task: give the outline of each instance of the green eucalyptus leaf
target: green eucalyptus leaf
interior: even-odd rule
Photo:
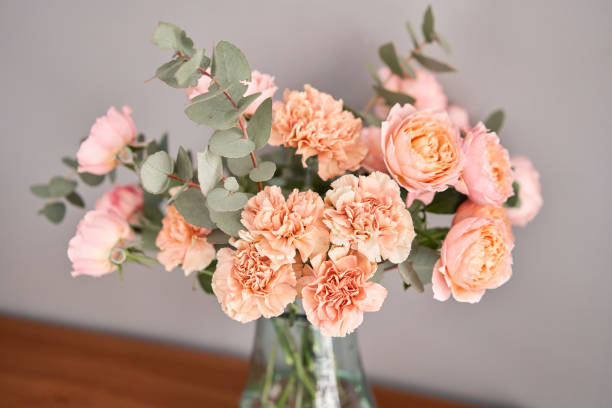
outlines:
[[[60,176],[54,176],[50,181],[48,185],[48,191],[50,197],[55,198],[64,197],[74,191],[77,185],[77,182],[73,180],[70,180]]]
[[[236,237],[238,236],[238,231],[244,229],[240,221],[241,219],[241,211],[229,212],[219,212],[210,210],[210,215],[211,219],[217,226],[221,230],[225,233],[231,236]]]
[[[69,157],[63,157],[62,159],[62,163],[63,163],[67,166],[75,170],[78,168],[78,162],[76,159]]]
[[[53,202],[45,205],[38,213],[43,215],[51,222],[55,224],[60,223],[63,219],[65,215],[66,211],[66,205],[62,202]]]
[[[270,137],[272,122],[272,98],[267,98],[260,104],[249,121],[247,131],[249,137],[255,145],[255,150],[264,147],[267,143]]]
[[[212,287],[212,277],[216,269],[217,260],[213,260],[209,266],[202,271],[198,272],[197,276],[200,286],[206,293],[210,294],[214,294]]]
[[[412,78],[416,78],[416,74],[411,65],[407,62],[403,65],[405,71],[408,76]]]
[[[366,113],[364,116],[365,122],[369,125],[378,126],[376,127],[381,127],[382,121],[382,120],[372,113]]]
[[[185,184],[170,189],[171,193],[171,197],[167,200],[167,205],[172,205],[185,191],[189,189],[189,183],[185,183]],[[171,183],[174,181],[175,182],[179,182],[175,180],[172,180]]]
[[[425,206],[424,210],[431,213],[444,214],[454,214],[456,211],[459,205],[467,199],[465,195],[457,191],[453,188],[450,187],[446,190],[441,192],[437,192],[434,197],[434,198],[430,204]]]
[[[115,168],[108,173],[108,177],[111,182],[111,183],[115,183],[117,176],[117,168]]]
[[[434,18],[432,7],[428,6],[424,15],[422,26],[422,30],[425,40],[429,43],[433,42],[435,37]]]
[[[85,203],[81,196],[75,191],[73,191],[65,197],[68,202],[75,206],[76,206],[80,208],[84,208],[85,207]]]
[[[177,176],[187,181],[192,180],[193,176],[193,168],[190,157],[186,150],[180,145],[177,157],[175,167],[175,169]]]
[[[408,20],[406,23],[406,29],[409,34],[411,38],[412,44],[413,42],[413,47],[416,48],[419,46],[419,41],[414,30],[413,29],[411,24]]]
[[[37,184],[35,185],[31,185],[30,187],[30,191],[36,196],[42,198],[49,198],[51,197],[49,189],[49,186],[45,184]]]
[[[448,42],[442,37],[441,37],[439,33],[435,33],[435,40],[439,45],[447,54],[451,54],[451,48]]]
[[[222,161],[220,156],[212,152],[207,148],[204,152],[200,152],[197,154],[198,170],[198,178],[201,190],[205,196],[211,190],[222,177],[223,173],[222,165]]]
[[[159,22],[152,35],[152,43],[162,49],[169,49],[179,51],[185,55],[190,56],[194,53],[193,42],[181,28],[173,24],[164,22]]]
[[[161,194],[169,187],[169,180],[168,175],[173,174],[174,164],[172,159],[167,152],[161,150],[145,159],[140,170],[140,176],[143,188],[150,193],[155,194]]]
[[[261,182],[270,180],[274,175],[276,171],[276,164],[269,161],[264,161],[266,162],[259,163],[258,167],[253,169],[249,174],[250,179],[255,182]]]
[[[213,152],[221,156],[231,158],[238,158],[246,156],[255,149],[255,145],[251,140],[243,138],[243,133],[238,129],[233,128],[225,130],[218,130],[214,132],[209,141],[208,147]]]
[[[517,208],[521,206],[521,201],[519,195],[520,190],[520,186],[518,182],[514,181],[512,185],[514,193],[511,197],[510,196],[504,204],[504,207],[509,208]]]
[[[456,72],[455,68],[445,63],[435,59],[431,57],[425,56],[424,54],[414,51],[413,50],[412,56],[425,68],[431,71],[436,72]]]
[[[240,177],[248,175],[253,168],[254,168],[252,159],[250,155],[246,155],[246,156],[238,158],[227,158],[227,166],[232,174],[236,176]]]
[[[505,117],[505,112],[500,109],[491,113],[484,122],[485,127],[491,131],[497,133],[502,129],[504,123]]]
[[[78,173],[80,179],[86,184],[90,186],[96,186],[100,184],[104,181],[105,176],[103,175],[98,175],[90,173],[85,172],[83,173]]]
[[[155,252],[160,251],[156,244],[156,240],[160,230],[159,228],[146,228],[141,231],[141,247],[144,251]]]
[[[239,185],[235,177],[229,177],[225,179],[224,184],[224,188],[230,192],[234,192],[238,191],[240,186]]]
[[[392,106],[398,103],[401,105],[408,104],[412,104],[416,101],[412,96],[402,93],[390,91],[380,86],[374,86],[373,88],[378,95],[384,99],[386,104]]]
[[[238,110],[237,114],[240,114],[246,111],[249,106],[262,94],[259,91],[258,93],[250,94],[240,99],[237,105],[238,109]]]
[[[155,77],[156,77],[170,86],[176,88],[184,88],[188,85],[182,86],[184,85],[178,82],[175,76],[177,72],[186,62],[179,58],[170,61],[158,67],[155,73]],[[197,80],[197,76],[195,79]]]
[[[227,129],[235,127],[238,119],[238,113],[228,98],[224,95],[222,90],[213,90],[197,97],[193,99],[192,103],[184,111],[191,120],[199,124],[204,124],[212,127],[216,129]],[[230,87],[233,89],[237,87]]]
[[[417,245],[413,245],[411,252],[407,260],[400,264],[398,269],[403,280],[406,285],[413,287],[419,292],[424,292],[424,285],[431,283],[432,275],[434,266],[439,258],[438,252],[428,248]]]
[[[197,81],[201,74],[198,69],[204,60],[205,56],[204,53],[204,49],[200,49],[186,62],[179,67],[175,72],[174,76],[178,84],[182,87],[193,86],[197,86]]]
[[[187,223],[199,227],[212,229],[215,228],[215,224],[211,220],[208,209],[206,205],[206,201],[201,191],[194,188],[189,188],[178,197],[174,203],[174,205],[177,210],[183,217]]]
[[[220,212],[232,212],[242,210],[248,201],[248,195],[242,192],[236,192],[232,193],[222,188],[216,188],[209,192],[206,198],[208,207],[213,211]]]
[[[388,66],[392,73],[400,77],[404,77],[404,73],[393,43],[392,42],[388,42],[379,47],[378,53],[382,61]]]
[[[370,62],[366,62],[366,68],[378,86],[382,85],[382,82],[378,74],[376,66]]]
[[[220,41],[214,49],[211,71],[212,74],[223,87],[233,83],[251,80],[251,70],[246,58],[239,48],[232,44],[226,41]],[[232,95],[235,101],[243,95],[237,93]]]
[[[227,244],[229,241],[230,236],[218,229],[214,229],[207,237],[207,241],[212,244]]]

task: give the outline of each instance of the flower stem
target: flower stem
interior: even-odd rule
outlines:
[[[274,369],[279,343],[275,342],[271,350],[270,354],[268,358],[266,369],[266,374],[262,390],[261,399],[261,403],[264,407],[267,403],[268,395],[271,385],[274,373]]]
[[[285,403],[291,392],[293,388],[296,378],[295,371],[293,371],[290,376],[285,387],[281,396],[277,402],[276,404],[276,408],[281,408],[285,406]]]

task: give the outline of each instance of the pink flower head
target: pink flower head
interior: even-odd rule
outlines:
[[[352,175],[346,175],[334,181],[331,185],[332,189],[327,191],[325,201],[327,207],[324,212],[324,222],[330,230],[330,239],[332,244],[356,250],[363,254],[372,262],[379,262],[387,259],[394,263],[401,263],[408,257],[413,239],[415,235],[411,216],[400,196],[400,188],[387,174],[375,172],[367,176],[356,177]]]
[[[191,100],[196,97],[207,92],[212,82],[212,80],[209,76],[205,75],[201,75],[195,87],[189,87],[185,89],[187,95],[189,100]],[[206,70],[210,75],[210,67]]]
[[[144,207],[144,195],[142,189],[137,185],[126,185],[122,186],[118,186],[107,192],[96,202],[95,210],[111,211],[115,212],[126,220],[132,224],[137,224]]]
[[[89,136],[81,145],[77,153],[77,160],[79,165],[78,172],[86,172],[99,175],[103,175],[109,172],[115,168],[119,162],[117,156],[122,149],[136,140],[137,136],[137,131],[134,123],[130,116],[132,112],[131,108],[124,106],[121,113],[113,107],[110,108],[105,116],[98,118],[92,127]]]
[[[452,295],[458,301],[462,302],[475,303],[479,301],[487,289],[493,289],[499,287],[511,277],[512,272],[511,268],[512,262],[511,251],[513,247],[513,241],[507,233],[503,222],[492,218],[474,217],[469,217],[453,225],[443,243],[440,258],[435,265],[432,278],[434,298],[441,301],[447,300]]]
[[[349,112],[343,110],[342,100],[336,100],[330,95],[319,91],[309,85],[305,85],[304,92],[286,90],[284,94],[284,103],[275,103],[271,137],[269,143],[273,145],[280,145],[297,148],[297,153],[302,155],[302,162],[305,168],[308,157],[314,156],[318,157],[318,174],[324,180],[343,174],[347,170],[357,170],[367,151],[367,145],[362,142],[360,137],[361,129],[361,120],[355,117]]]
[[[466,161],[462,178],[465,184],[465,191],[460,191],[467,194],[472,201],[482,205],[488,205],[501,206],[509,197],[513,195],[511,167],[508,152],[500,143],[499,138],[496,133],[488,131],[480,121],[472,130],[468,131],[464,141],[463,148],[466,157]],[[459,191],[463,189],[458,186]]]
[[[329,246],[329,232],[322,221],[324,205],[323,201],[319,195],[312,191],[300,192],[296,189],[285,199],[280,188],[276,186],[266,186],[263,190],[249,200],[242,213],[242,223],[253,237],[260,252],[274,261],[284,263],[295,256],[295,249],[299,251],[301,258],[304,262],[311,257],[324,254]]]
[[[452,223],[454,225],[467,218],[472,217],[479,217],[490,218],[502,221],[507,233],[512,240],[514,240],[514,236],[511,229],[510,223],[507,216],[507,210],[503,207],[497,207],[490,205],[480,205],[470,200],[466,200],[458,207]]]
[[[127,247],[129,242],[133,239],[133,232],[126,220],[119,215],[113,212],[94,210],[86,213],[83,219],[78,223],[76,235],[69,241],[68,256],[72,263],[73,269],[72,276],[85,275],[97,277],[116,271],[117,265],[110,259],[121,254],[120,249]]]
[[[345,256],[334,260],[328,260],[316,265],[313,273],[303,278],[302,301],[307,318],[314,326],[318,327],[324,336],[342,337],[354,331],[363,322],[363,313],[378,311],[387,295],[386,289],[380,284],[367,281],[375,272],[377,267],[376,263],[370,261],[362,254],[352,251]]]
[[[407,77],[402,78],[392,73],[388,67],[384,66],[378,70],[379,77],[383,83],[384,88],[391,91],[409,95],[415,99],[414,107],[419,110],[426,109],[446,109],[448,101],[441,86],[434,75],[425,70],[419,69],[415,70],[416,78]],[[381,118],[386,117],[389,109],[384,103],[383,99],[378,99],[374,111],[377,116]]]
[[[215,250],[213,245],[207,241],[207,236],[212,230],[205,228],[197,227],[187,223],[173,205],[167,207],[167,214],[162,221],[162,228],[156,239],[156,244],[160,251],[157,255],[158,260],[169,272],[180,264],[186,276],[192,272],[202,270],[208,266],[215,257]]]
[[[378,171],[388,173],[388,171],[384,161],[383,153],[381,147],[381,128],[374,126],[369,126],[362,129],[361,138],[363,142],[368,148],[368,152],[361,165],[368,171],[371,172]]]
[[[456,126],[461,130],[463,130],[467,132],[470,128],[469,117],[467,110],[459,106],[455,105],[449,105],[446,110],[452,123]]]
[[[386,120],[382,123],[381,134],[381,145],[386,165],[391,175],[404,187],[410,192],[419,193],[443,191],[457,182],[464,165],[464,158],[457,129],[451,122],[445,111],[427,110],[418,111],[410,105],[401,106],[397,103],[391,110]]]
[[[529,159],[523,156],[511,157],[513,180],[519,184],[519,206],[506,209],[509,220],[514,225],[524,226],[536,216],[542,206],[543,202],[539,178],[539,174],[532,164]]]
[[[260,253],[248,232],[240,231],[240,240],[230,241],[236,249],[224,248],[220,249],[217,254],[218,262],[217,267],[212,279],[212,288],[225,313],[231,318],[244,323],[257,319],[262,316],[268,318],[280,315],[288,304],[294,301],[297,293],[296,288],[296,277],[291,263],[277,264]]]

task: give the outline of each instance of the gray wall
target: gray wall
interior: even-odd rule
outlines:
[[[545,207],[529,228],[516,230],[514,277],[501,289],[488,293],[478,305],[433,301],[430,290],[423,295],[403,291],[398,278],[386,278],[390,294],[382,313],[368,314],[359,334],[367,371],[374,379],[458,398],[512,406],[535,407],[605,407],[612,405],[610,389],[612,326],[608,293],[612,284],[608,258],[610,251],[610,112],[612,51],[610,43],[611,2],[527,1],[434,1],[438,27],[454,47],[452,61],[460,73],[442,77],[446,92],[481,118],[494,108],[505,107],[509,120],[501,138],[512,153],[527,153],[541,170]],[[209,134],[190,123],[183,113],[184,95],[157,82],[143,82],[168,55],[151,45],[148,38],[158,19],[175,22],[185,28],[198,44],[209,47],[214,40],[226,39],[240,45],[255,68],[275,74],[280,88],[296,88],[307,82],[361,107],[370,96],[370,81],[364,63],[377,60],[376,46],[393,38],[402,50],[410,45],[403,27],[406,18],[419,22],[426,5],[425,1],[332,1],[132,2],[109,0],[103,2],[61,1],[2,1],[0,5],[1,89],[2,180],[0,306],[2,312],[141,336],[244,355],[249,351],[254,325],[243,326],[225,317],[213,297],[191,291],[192,280],[175,271],[129,268],[123,286],[116,275],[100,279],[71,279],[65,248],[82,213],[72,210],[63,224],[56,228],[34,214],[42,202],[30,196],[27,185],[64,171],[58,157],[73,153],[91,125],[111,104],[133,106],[137,128],[155,137],[168,129],[176,149],[179,142],[197,149],[203,147]],[[87,188],[84,193],[89,205],[102,192]]]

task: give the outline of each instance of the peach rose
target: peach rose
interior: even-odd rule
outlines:
[[[462,147],[466,157],[466,163],[463,170],[462,179],[465,184],[465,188],[461,188],[462,184],[457,185],[458,190],[468,195],[470,199],[478,204],[500,206],[513,194],[512,181],[512,176],[508,151],[502,146],[496,133],[488,131],[480,121],[472,130],[468,131]]]
[[[418,111],[410,105],[401,106],[397,103],[391,110],[386,120],[382,123],[381,134],[381,145],[385,161],[390,174],[404,187],[410,192],[422,194],[426,192],[444,191],[449,186],[456,184],[464,165],[464,158],[457,129],[451,122],[446,112],[442,111],[428,110]]]
[[[302,155],[302,165],[307,168],[306,161],[309,157],[314,156],[318,157],[318,174],[324,180],[343,174],[347,170],[352,171],[357,170],[367,151],[367,145],[362,142],[360,137],[361,129],[361,120],[355,117],[349,112],[343,110],[342,100],[336,100],[330,95],[319,91],[309,85],[305,85],[304,92],[286,90],[284,94],[284,103],[275,103],[271,136],[269,141],[270,145],[280,145],[297,148],[297,153]]]
[[[361,165],[368,171],[371,172],[378,171],[388,173],[387,167],[386,167],[381,147],[381,131],[379,127],[373,126],[369,126],[362,129],[361,138],[363,142],[368,148],[368,152]]]
[[[139,217],[143,210],[144,206],[144,194],[142,189],[137,185],[126,185],[122,186],[118,186],[107,192],[95,203],[95,210],[113,211],[115,212],[132,224],[137,224],[139,221]]]
[[[463,130],[467,132],[470,128],[469,119],[469,115],[466,109],[456,105],[449,105],[446,110],[452,123],[456,126],[461,130]]]
[[[269,258],[261,254],[258,250],[250,235],[244,231],[240,231],[241,239],[230,242],[237,249],[223,248],[217,252],[218,265],[212,279],[212,288],[225,313],[231,318],[244,323],[257,319],[262,316],[268,318],[281,315],[288,304],[294,301],[297,293],[296,288],[296,279],[292,264],[276,264]]]
[[[327,336],[342,337],[354,331],[363,322],[363,313],[378,311],[387,295],[386,289],[380,284],[367,281],[376,272],[377,264],[368,260],[365,256],[357,252],[352,252],[343,257],[335,260],[327,260],[315,266],[315,270],[301,279],[303,287],[301,292],[303,305],[307,318],[313,325],[319,328],[322,335]]]
[[[114,107],[109,108],[106,116],[98,118],[93,126],[87,139],[81,144],[77,154],[77,160],[79,165],[78,172],[86,172],[99,175],[103,175],[109,172],[115,168],[119,162],[117,156],[122,149],[136,140],[137,136],[137,131],[134,123],[130,116],[132,112],[131,108],[124,106],[121,113]]]
[[[435,196],[435,191],[428,191],[424,190],[422,191],[412,192],[408,192],[406,200],[406,207],[410,207],[416,199],[426,205],[430,204],[433,200]]]
[[[513,241],[509,236],[502,221],[491,218],[469,217],[453,225],[443,243],[440,258],[435,264],[432,279],[434,298],[441,301],[447,300],[452,295],[458,301],[462,302],[475,303],[479,301],[487,289],[494,289],[508,281],[512,273],[511,267],[512,263],[511,251],[513,247]]]
[[[327,191],[325,201],[327,207],[324,212],[324,223],[330,230],[330,239],[332,244],[353,249],[363,253],[371,262],[379,262],[387,259],[394,263],[401,263],[408,257],[412,241],[415,236],[412,219],[401,198],[399,185],[387,175],[379,172],[375,172],[367,176],[356,177],[352,175],[346,175],[334,181],[331,185],[332,189]]]
[[[156,239],[156,244],[160,250],[157,255],[158,260],[169,272],[180,264],[186,276],[195,271],[199,271],[205,269],[212,261],[215,257],[215,251],[214,246],[207,241],[207,236],[212,230],[205,228],[197,227],[187,223],[173,205],[167,207],[167,214],[162,221],[162,228]]]
[[[520,204],[516,207],[507,208],[506,211],[511,224],[515,225],[524,226],[536,216],[542,206],[543,202],[539,178],[539,174],[527,157],[521,156],[512,157],[510,161],[512,166],[513,180],[519,184],[519,191],[518,196]]]
[[[506,231],[512,240],[515,239],[511,229],[510,223],[507,216],[507,210],[503,207],[497,207],[490,205],[480,205],[470,200],[466,200],[458,207],[452,223],[454,225],[467,218],[472,217],[479,217],[490,218],[502,221]]]
[[[99,277],[117,270],[117,265],[111,260],[122,256],[121,249],[127,247],[134,235],[132,230],[126,220],[116,213],[98,210],[94,210],[86,213],[83,219],[78,223],[76,235],[69,241],[68,256],[72,263],[73,269],[72,276],[85,275]]]
[[[329,232],[322,221],[324,205],[323,201],[319,195],[312,191],[300,192],[296,189],[285,199],[280,188],[276,186],[266,186],[263,190],[249,200],[242,213],[242,223],[253,237],[260,252],[276,262],[280,262],[284,259],[291,258],[295,255],[295,249],[299,251],[301,258],[304,262],[312,257],[326,252],[329,245]]]
[[[426,109],[446,109],[448,101],[441,86],[434,75],[425,70],[419,69],[415,70],[416,78],[407,77],[402,78],[392,73],[388,67],[384,66],[378,70],[379,77],[383,83],[384,88],[391,91],[406,94],[412,96],[415,100],[414,106],[419,110]],[[374,112],[378,117],[383,118],[387,116],[389,109],[381,98],[377,100]]]

